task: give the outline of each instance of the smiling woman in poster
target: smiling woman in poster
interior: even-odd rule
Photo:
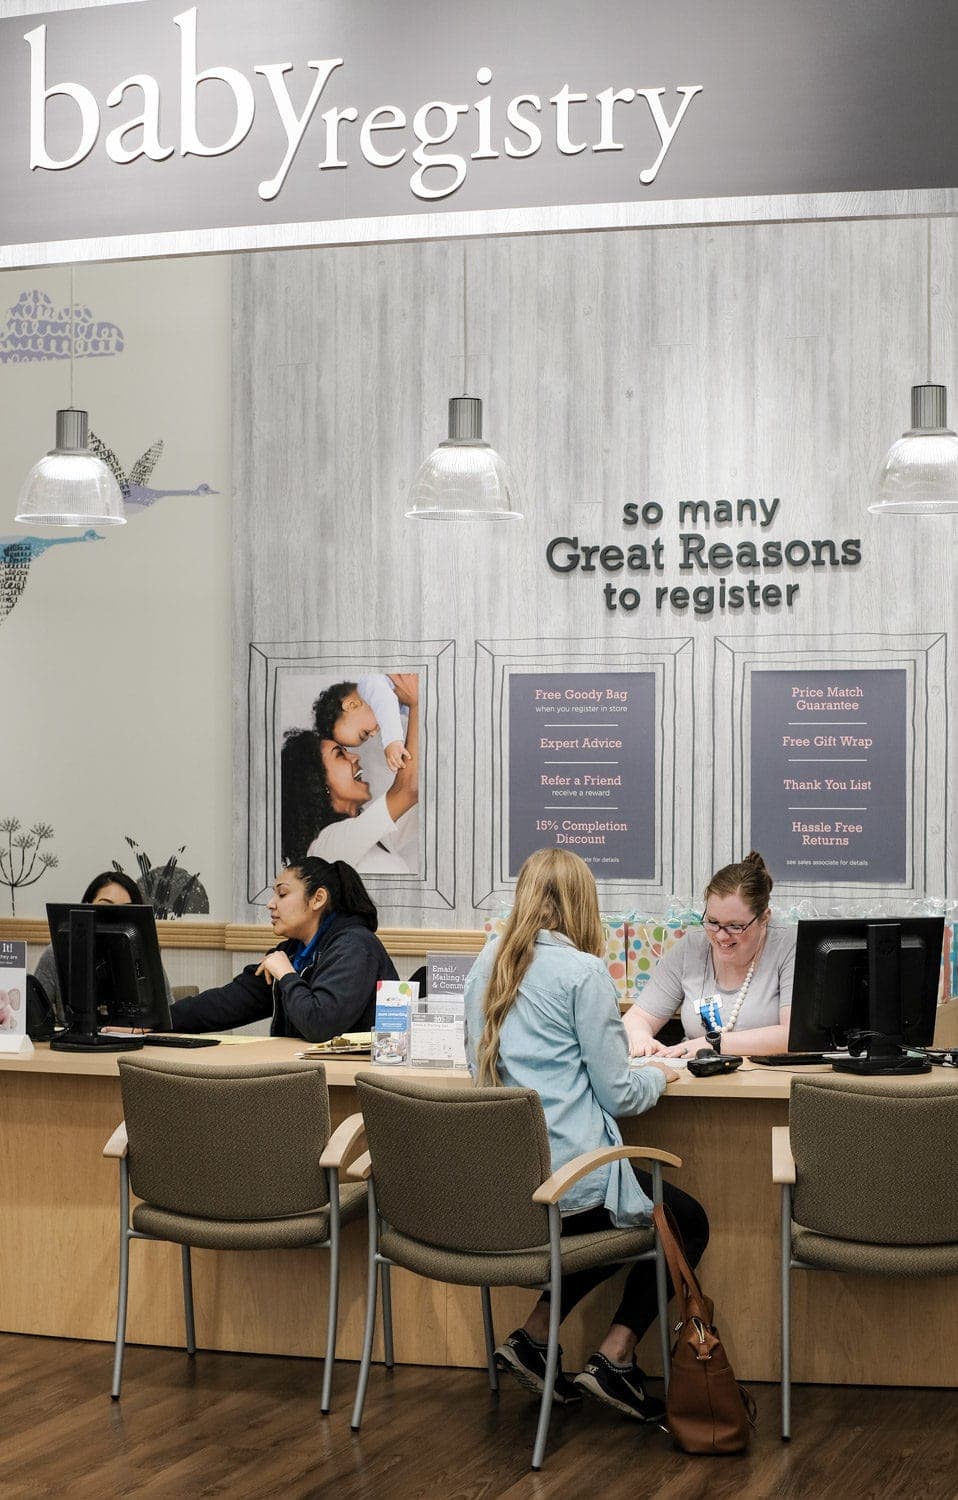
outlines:
[[[762,855],[753,850],[740,862],[725,866],[713,875],[705,891],[705,910],[701,928],[693,927],[659,961],[648,984],[624,1018],[631,1055],[692,1056],[706,1044],[729,1055],[787,1051],[796,931],[794,927],[770,927],[770,898],[773,882]],[[655,1035],[680,1006],[685,1039],[673,1047],[663,1047]]]
[[[343,860],[364,874],[414,874],[418,872],[418,819],[414,813],[418,800],[418,680],[414,673],[395,678],[397,695],[409,708],[405,745],[406,756],[385,793],[374,799],[356,753],[332,739],[319,737],[313,730],[287,732],[282,749],[282,839],[284,860],[296,860],[304,852],[330,861]]]

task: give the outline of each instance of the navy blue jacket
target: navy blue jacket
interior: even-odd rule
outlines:
[[[272,1016],[270,1035],[298,1037],[312,1043],[325,1041],[345,1031],[371,1031],[375,1012],[376,983],[380,979],[397,979],[397,971],[380,941],[358,917],[337,914],[320,938],[313,961],[300,973],[291,973],[274,982],[269,975],[256,976],[257,962],[248,966],[229,983],[175,1003],[171,1011],[174,1032],[200,1032],[226,1030]],[[288,940],[277,947],[291,957],[300,945]]]

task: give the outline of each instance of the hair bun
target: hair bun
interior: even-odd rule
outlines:
[[[756,916],[762,916],[768,908],[769,899],[773,886],[773,878],[761,853],[753,849],[740,862],[727,865],[714,873],[705,890],[705,901],[711,896],[726,896],[739,894]]]

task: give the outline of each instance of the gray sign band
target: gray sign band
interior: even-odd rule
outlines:
[[[111,247],[119,254],[156,253],[158,237],[212,235],[208,248],[467,232],[505,232],[684,219],[683,204],[865,194],[865,208],[845,199],[845,212],[873,212],[874,195],[945,193],[940,210],[952,211],[958,176],[958,34],[951,6],[939,0],[869,0],[868,6],[801,0],[605,0],[596,11],[564,0],[487,1],[482,7],[363,0],[200,0],[145,0],[141,3],[42,13],[0,22],[0,169],[7,264],[29,263],[41,244]]]

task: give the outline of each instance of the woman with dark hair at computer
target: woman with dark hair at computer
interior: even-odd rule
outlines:
[[[113,870],[104,872],[92,878],[80,900],[85,904],[131,904],[140,905],[147,904],[137,882],[123,871]]]
[[[90,881],[81,898],[82,904],[107,905],[147,905],[137,882],[120,870],[103,871]],[[62,1023],[65,1019],[53,949],[51,945],[43,951],[37,962],[34,975],[52,1006],[58,1021]],[[173,1003],[169,979],[164,970],[167,1003]]]
[[[632,1055],[693,1056],[708,1045],[725,1054],[764,1054],[787,1051],[796,935],[795,927],[770,927],[772,877],[761,854],[752,850],[742,861],[725,866],[713,875],[705,891],[705,908],[701,928],[692,927],[657,964],[652,977],[624,1018]],[[680,1006],[685,1039],[672,1047],[663,1046],[655,1035]]]
[[[310,1042],[325,1041],[344,1031],[372,1029],[378,980],[399,977],[376,933],[378,922],[376,909],[356,871],[344,863],[306,857],[279,870],[268,905],[273,932],[284,941],[225,985],[177,1002],[172,1009],[172,1027],[177,1032],[221,1031],[271,1017],[271,1035],[303,1038]]]

